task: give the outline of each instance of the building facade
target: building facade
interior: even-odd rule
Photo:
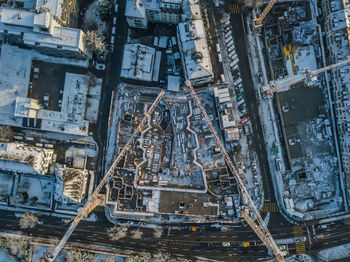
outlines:
[[[323,0],[321,3],[323,15],[326,38],[327,52],[326,56],[328,60],[327,63],[330,64],[336,63],[344,60],[348,58],[350,54],[350,2],[345,0]],[[339,143],[341,154],[342,165],[346,178],[348,193],[350,190],[350,65],[340,67],[331,71],[331,84],[333,93],[335,114],[336,114],[337,129],[339,136]]]
[[[20,9],[8,7],[2,7],[0,10],[0,36],[4,41],[6,43],[22,46],[30,47],[37,50],[42,53],[53,56],[82,59],[91,58],[91,53],[86,47],[84,39],[85,33],[79,29],[65,27],[61,26],[55,15],[51,13],[51,10],[46,8],[42,9],[32,10]]]
[[[175,24],[179,23],[181,20],[182,8],[182,4],[181,0],[127,0],[125,13],[126,19],[130,27],[137,28],[146,29],[149,22]]]

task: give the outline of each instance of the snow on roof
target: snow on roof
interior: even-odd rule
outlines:
[[[201,79],[206,79],[210,80],[213,76],[213,71],[204,27],[199,6],[198,1],[190,1],[190,7],[193,19],[193,20],[186,22],[180,23],[177,28],[178,34],[179,43],[181,48],[181,53],[183,57],[184,63],[184,68],[186,77],[192,80]]]
[[[84,113],[86,105],[87,83],[87,76],[83,75],[70,73],[66,73],[63,95],[62,101],[61,112],[54,111],[48,110],[40,110],[37,114],[37,118],[42,119],[42,123],[41,128],[45,130],[74,134],[79,135],[87,135],[89,122],[86,120],[84,120]]]
[[[297,74],[301,74],[304,69],[314,70],[317,69],[316,59],[314,49],[315,48],[311,45],[309,46],[294,48],[296,49],[291,52],[286,54],[286,52],[284,57],[286,61],[285,61],[289,77],[290,76],[294,76],[293,67],[295,68],[295,73]]]
[[[40,46],[44,46],[56,48],[58,44],[63,47],[61,49],[70,48],[74,50],[78,49],[82,44],[81,41],[81,37],[84,33],[79,29],[69,28],[54,26],[52,33],[52,35],[48,34],[39,34],[35,32],[28,32],[23,35],[23,39],[24,43],[34,45],[38,42],[40,43]]]
[[[123,60],[122,64],[121,77],[135,79],[145,81],[152,81],[154,68],[155,67],[159,68],[160,64],[155,62],[156,50],[152,48],[145,45],[137,44],[129,44],[124,46],[124,51]]]
[[[0,22],[6,24],[11,25],[15,25],[27,27],[33,27],[34,25],[34,21],[35,13],[29,11],[17,9],[7,8],[0,8]]]
[[[14,143],[0,143],[0,158],[3,159],[18,162],[22,162],[26,163],[39,173],[46,174],[48,171],[49,164],[51,163],[53,154],[53,150],[51,149],[32,147],[32,146]]]
[[[167,84],[167,89],[170,91],[174,91],[178,92],[180,88],[180,84],[181,78],[178,76],[168,75]]]
[[[27,163],[23,162],[17,162],[9,160],[6,160],[0,159],[0,170],[14,171],[18,172],[27,173],[39,173],[34,168]]]
[[[0,57],[0,98],[0,123],[4,125],[21,126],[22,122],[22,118],[15,117],[14,113],[15,109],[16,100],[17,96],[26,97],[28,92],[28,88],[30,75],[31,55],[30,51],[25,49],[18,49],[18,47],[2,44],[2,51]]]
[[[51,16],[49,12],[44,12],[36,14],[35,14],[33,22],[34,25],[41,26],[45,26],[43,27],[48,28],[50,24],[50,20]]]
[[[35,5],[37,10],[44,9],[49,9],[52,15],[60,18],[62,14],[62,8],[64,1],[62,0],[36,0],[36,5]]]
[[[67,168],[65,167],[59,169],[58,172],[64,183],[63,191],[63,195],[67,197],[76,202],[80,203],[83,199],[85,196],[86,189],[88,176],[88,170],[84,169]]]
[[[128,0],[126,1],[125,16],[128,17],[144,18],[146,14],[145,13],[145,9],[142,0]]]
[[[168,41],[169,37],[165,36],[160,36],[159,38],[159,42],[158,46],[161,48],[166,48],[167,46]]]
[[[65,82],[61,104],[61,111],[46,110],[42,109],[37,100],[23,97],[16,98],[16,109],[14,115],[20,117],[30,117],[38,119],[41,119],[41,129],[49,131],[66,133],[78,135],[87,135],[88,131],[89,121],[85,120],[85,114],[87,94],[87,76],[78,74],[66,73]]]
[[[16,100],[15,112],[15,116],[22,117],[32,118],[36,118],[37,112],[41,107],[39,104],[38,100],[24,97],[17,97]]]

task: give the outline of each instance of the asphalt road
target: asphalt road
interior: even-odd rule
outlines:
[[[111,103],[112,91],[116,91],[117,87],[120,82],[120,75],[123,53],[124,47],[126,40],[128,27],[127,22],[124,15],[126,2],[125,0],[119,0],[119,11],[117,14],[117,27],[115,39],[114,50],[108,57],[106,67],[104,83],[101,98],[100,105],[100,115],[98,121],[98,127],[97,132],[98,136],[97,140],[100,148],[98,158],[98,162],[97,166],[101,169],[98,170],[98,175],[96,176],[95,183],[99,181],[103,176],[105,172],[104,168],[103,155],[105,155],[105,148],[107,140],[108,121],[110,110]],[[112,20],[111,18],[110,33],[112,30]]]
[[[198,227],[198,231],[193,232],[184,227],[180,230],[175,229],[169,230],[164,230],[161,240],[153,238],[153,229],[143,228],[143,237],[139,240],[128,237],[124,238],[119,241],[111,241],[106,231],[113,226],[105,219],[103,213],[99,213],[100,219],[96,222],[81,221],[69,240],[67,245],[86,247],[90,244],[99,245],[121,250],[132,250],[136,252],[158,252],[160,249],[176,256],[180,255],[188,258],[203,257],[225,261],[254,261],[259,258],[267,257],[266,253],[266,249],[258,239],[254,232],[246,225],[239,224],[233,227],[229,227],[227,232],[221,232],[216,228],[205,226]],[[341,222],[338,222],[325,229],[309,228],[311,239],[310,249],[307,252],[311,254],[322,249],[346,243],[350,238],[350,233],[349,226]],[[63,223],[61,218],[50,216],[40,216],[40,220],[44,224],[38,225],[33,229],[22,230],[24,234],[34,237],[60,239],[64,233],[68,226]],[[13,212],[7,211],[2,211],[0,219],[0,228],[2,232],[15,232],[20,230],[18,223],[18,218],[14,216]],[[270,229],[272,236],[276,239],[283,239],[293,237],[293,230],[289,227],[277,227],[271,224]],[[290,254],[296,254],[295,244],[288,245]],[[246,249],[240,246],[243,241],[249,241],[252,245]],[[222,246],[222,242],[230,242],[231,246],[226,248]]]
[[[225,261],[253,261],[257,259],[266,257],[266,250],[253,231],[246,225],[239,224],[234,227],[229,228],[228,232],[221,232],[217,229],[204,225],[200,227],[200,231],[192,232],[185,228],[181,230],[165,230],[161,239],[154,239],[152,229],[143,229],[143,237],[140,241],[126,237],[119,241],[111,241],[106,232],[112,225],[106,218],[103,213],[96,212],[99,218],[97,222],[81,221],[69,240],[68,245],[78,245],[84,247],[88,244],[99,244],[125,250],[156,252],[163,250],[175,255],[188,258],[203,257]],[[239,59],[242,78],[245,87],[246,99],[255,137],[255,143],[263,179],[265,194],[268,201],[275,202],[261,125],[258,113],[257,106],[247,53],[245,37],[241,15],[231,15],[232,26],[235,33],[235,42]],[[112,91],[115,91],[120,81],[120,73],[124,43],[126,38],[127,26],[124,14],[125,0],[119,3],[118,28],[114,51],[109,58],[101,101],[101,113],[98,124],[98,138],[100,146],[99,166],[102,166],[102,157],[104,145],[107,139],[107,131],[110,103]],[[311,234],[312,242],[307,246],[311,252],[345,243],[350,240],[350,231],[348,226],[341,223],[337,223],[330,228],[324,229],[315,229],[315,236],[311,227],[307,228]],[[40,216],[40,220],[44,223],[30,230],[23,230],[24,234],[40,238],[53,238],[60,239],[68,227],[63,223],[61,218],[50,216]],[[293,237],[293,227],[283,219],[279,212],[271,213],[270,221],[268,225],[270,232],[275,239],[281,239]],[[2,211],[0,217],[0,231],[5,232],[15,232],[21,230],[18,225],[18,219],[11,211]],[[247,249],[240,246],[243,241],[250,241],[253,245]],[[288,246],[291,255],[296,252],[294,244]],[[232,247],[222,247],[222,242],[230,242]],[[302,232],[307,235],[305,227]]]

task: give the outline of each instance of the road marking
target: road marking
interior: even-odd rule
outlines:
[[[278,212],[279,212],[279,210],[277,204],[274,202],[264,202],[261,212],[265,213]]]
[[[295,243],[296,248],[296,252],[299,254],[301,253],[305,253],[306,251],[305,242],[297,242],[299,243]],[[293,226],[293,232],[295,237],[303,237],[304,235],[303,230],[301,226]]]

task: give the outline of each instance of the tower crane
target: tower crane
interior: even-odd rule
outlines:
[[[162,90],[146,113],[134,132],[124,147],[119,153],[115,159],[111,166],[106,173],[103,178],[93,192],[89,197],[86,203],[79,212],[62,238],[59,243],[47,257],[42,258],[43,261],[53,262],[56,258],[77,226],[81,219],[87,216],[95,207],[103,202],[103,198],[99,194],[100,191],[104,186],[107,181],[113,174],[117,166],[125,154],[129,149],[133,141],[136,137],[149,118],[164,95],[166,91]]]
[[[200,110],[202,116],[205,120],[209,129],[225,160],[228,167],[231,172],[235,177],[238,185],[246,203],[246,207],[241,211],[243,218],[245,218],[248,223],[264,244],[272,251],[276,258],[279,262],[285,261],[283,256],[277,245],[264,222],[258,210],[245,186],[244,182],[242,180],[229,155],[226,150],[224,145],[219,136],[215,128],[209,118],[199,98],[192,85],[190,80],[186,80],[186,85],[190,92],[196,104]],[[254,215],[260,226],[258,226],[250,216],[249,213],[249,209]]]
[[[262,26],[262,23],[265,18],[277,1],[278,0],[270,0],[270,1],[264,9],[260,16],[255,20],[255,26],[257,27]]]
[[[312,79],[312,77],[320,73],[322,73],[345,65],[350,64],[350,56],[348,56],[347,59],[342,61],[319,69],[313,70],[304,69],[301,74],[300,74],[283,79],[275,81],[272,81],[267,85],[263,87],[263,91],[264,91],[268,94],[272,94],[280,90],[306,80]]]

